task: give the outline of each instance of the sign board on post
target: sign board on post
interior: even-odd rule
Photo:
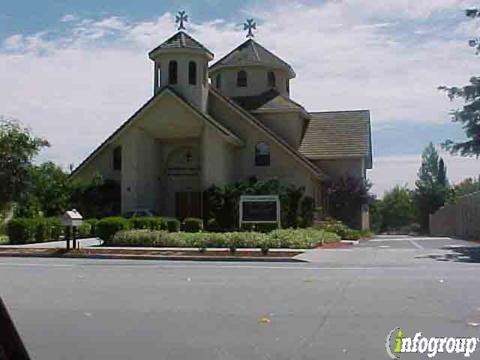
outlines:
[[[263,224],[276,223],[279,228],[280,226],[280,201],[278,195],[261,195],[257,196],[240,196],[239,213],[240,217],[239,221],[240,229],[243,224]]]

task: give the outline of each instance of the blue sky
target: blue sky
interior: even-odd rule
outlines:
[[[467,45],[468,39],[479,32],[479,23],[464,18],[463,10],[476,2],[465,0],[341,0],[319,1],[286,0],[282,1],[188,1],[63,0],[25,1],[3,1],[0,5],[0,70],[0,83],[0,115],[17,118],[32,128],[34,132],[49,139],[53,146],[42,154],[41,160],[49,159],[65,165],[77,164],[151,96],[151,66],[146,53],[175,32],[174,15],[180,9],[187,10],[191,21],[187,28],[190,33],[214,52],[217,60],[245,39],[240,25],[246,17],[254,17],[259,25],[256,40],[279,55],[296,69],[297,77],[292,83],[292,97],[311,111],[355,109],[371,109],[375,168],[368,174],[374,183],[374,192],[380,195],[395,184],[413,184],[423,148],[431,140],[437,145],[447,138],[461,139],[464,135],[459,125],[450,123],[449,111],[460,104],[452,103],[436,88],[440,85],[463,85],[477,72],[479,59]],[[451,180],[455,182],[480,173],[480,160],[454,157],[444,154]]]

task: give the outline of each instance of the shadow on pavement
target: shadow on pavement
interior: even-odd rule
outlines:
[[[480,263],[480,247],[476,246],[475,247],[461,246],[448,246],[440,248],[443,250],[450,250],[450,252],[443,254],[434,254],[418,257],[421,258],[428,258],[433,259],[439,261],[448,262],[446,261],[453,262],[476,263]]]

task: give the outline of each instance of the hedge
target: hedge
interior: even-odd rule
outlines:
[[[130,223],[127,219],[120,217],[107,217],[102,219],[97,223],[96,228],[97,233],[98,237],[102,239],[105,243],[109,243],[117,232],[122,230],[126,230],[130,229]]]
[[[14,218],[8,222],[6,231],[11,244],[22,244],[58,240],[62,232],[62,227],[58,218]]]
[[[208,233],[204,232],[192,233],[182,232],[170,233],[166,231],[147,230],[128,230],[120,231],[114,235],[107,245],[122,246],[174,247],[193,247],[202,250],[209,248],[229,248],[233,253],[239,248],[259,248],[263,251],[267,251],[271,248],[314,248],[324,243],[332,243],[340,240],[340,237],[333,233],[312,229],[287,229],[274,231],[269,234],[254,232]]]
[[[204,227],[203,226],[203,220],[198,218],[185,218],[184,222],[183,223],[183,230],[186,232],[194,233],[202,231]]]

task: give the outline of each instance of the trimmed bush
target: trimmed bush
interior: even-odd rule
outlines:
[[[90,219],[88,219],[84,220],[84,223],[86,223],[90,224],[90,228],[91,227],[89,236],[91,237],[95,237],[97,236],[96,229],[97,225],[99,220],[94,218]]]
[[[50,227],[50,240],[55,241],[59,240],[64,231],[59,217],[51,217],[46,219],[46,220]]]
[[[91,230],[92,226],[88,222],[84,221],[81,225],[77,227],[77,238],[87,238],[91,236]]]
[[[351,229],[346,225],[342,222],[331,218],[329,218],[324,221],[323,221],[315,228],[329,232],[333,232],[339,236],[343,239],[345,239],[345,238]]]
[[[4,245],[9,244],[9,240],[8,236],[4,235],[0,235],[0,245]]]
[[[186,218],[184,221],[183,225],[183,229],[185,232],[194,233],[199,232],[203,230],[203,220],[198,218]]]
[[[47,220],[43,218],[39,218],[38,219],[34,219],[30,220],[33,221],[35,229],[35,242],[45,242],[45,241],[50,239],[51,237],[51,227]]]
[[[166,222],[167,226],[167,230],[170,232],[176,232],[180,231],[180,226],[181,224],[179,220],[175,218],[165,217],[162,219]]]
[[[269,234],[254,232],[209,233],[202,232],[196,233],[158,231],[145,229],[138,230],[118,231],[108,245],[121,246],[140,246],[163,247],[193,247],[203,251],[207,248],[229,248],[232,253],[235,253],[238,248],[259,248],[266,254],[270,248],[313,248],[325,243],[329,243],[341,240],[336,234],[314,229],[293,229],[277,230]]]
[[[108,217],[100,220],[97,224],[97,232],[98,236],[106,243],[110,243],[114,236],[118,231],[127,230],[129,229],[129,221],[121,217]]]
[[[134,217],[129,219],[130,224],[130,228],[135,229],[139,229],[160,230],[166,230],[167,226],[165,220],[159,217]]]
[[[36,225],[33,219],[21,218],[14,218],[8,222],[7,227],[7,234],[10,240],[10,244],[18,244],[33,243],[35,240],[36,229]]]

